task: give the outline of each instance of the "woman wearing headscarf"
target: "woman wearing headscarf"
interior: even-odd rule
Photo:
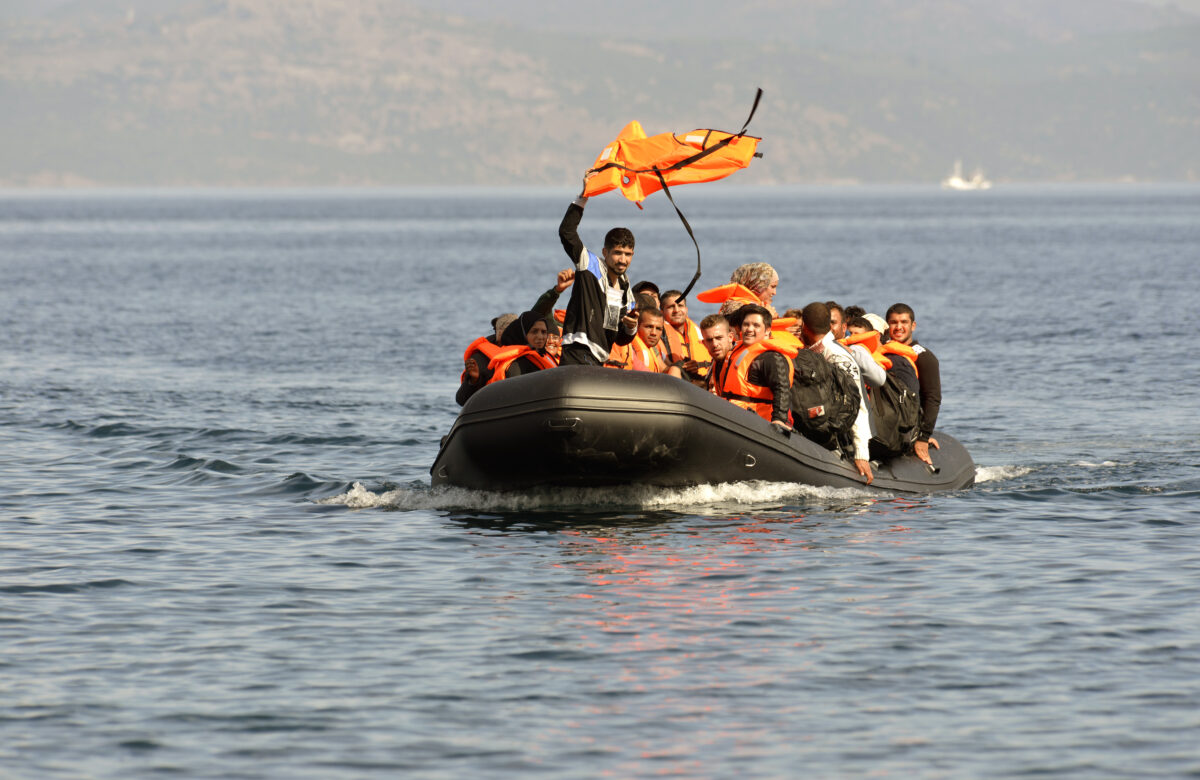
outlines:
[[[545,352],[548,330],[546,319],[543,315],[535,311],[525,311],[502,332],[500,342],[502,349],[492,360],[489,366],[493,373],[490,383],[522,374],[554,367],[558,364],[552,356]]]
[[[735,269],[731,276],[731,283],[740,284],[755,294],[760,304],[770,310],[774,317],[775,311],[771,304],[776,293],[779,280],[778,274],[770,264],[763,262],[755,262],[741,265]]]
[[[779,281],[779,276],[770,264],[762,262],[739,265],[731,275],[729,283],[697,294],[697,299],[703,302],[721,304],[720,313],[727,316],[745,305],[752,304],[764,306],[775,316],[776,312],[772,304]]]

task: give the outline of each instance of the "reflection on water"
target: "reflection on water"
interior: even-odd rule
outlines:
[[[940,356],[945,394],[939,425],[965,443],[979,467],[974,489],[929,497],[751,482],[676,490],[550,490],[513,494],[431,489],[428,470],[452,421],[461,350],[498,313],[537,296],[560,266],[556,228],[566,197],[477,193],[244,195],[76,194],[44,199],[7,196],[0,259],[0,667],[0,777],[62,778],[423,776],[980,777],[1026,775],[1068,778],[1199,775],[1200,523],[1196,523],[1200,391],[1189,352],[1197,323],[1194,247],[1200,245],[1196,188],[1029,189],[964,200],[917,190],[777,190],[711,198],[688,210],[714,267],[777,256],[782,300],[802,306],[810,295],[880,310],[899,297],[918,308],[922,339]],[[641,267],[659,283],[692,275],[675,214],[650,202],[636,215]],[[590,240],[634,212],[597,201],[583,226]],[[1119,319],[1124,348],[1100,357],[1096,335]],[[446,319],[447,282],[465,284],[468,303]],[[441,322],[437,347],[431,349],[427,323]],[[840,271],[816,279],[814,260]],[[904,265],[912,279],[878,270]]]

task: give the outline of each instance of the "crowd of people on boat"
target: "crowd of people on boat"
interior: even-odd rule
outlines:
[[[493,333],[475,339],[464,352],[464,369],[456,399],[461,406],[483,386],[526,373],[568,365],[587,365],[665,374],[696,385],[764,418],[785,436],[800,434],[831,450],[840,450],[868,484],[873,478],[871,463],[910,452],[932,467],[929,450],[938,446],[933,434],[941,402],[940,373],[937,356],[917,342],[915,312],[905,303],[895,303],[881,316],[858,306],[842,306],[833,301],[815,301],[779,316],[773,303],[781,277],[764,261],[736,267],[727,284],[698,293],[694,298],[720,307],[697,323],[690,317],[687,297],[678,289],[661,290],[650,280],[631,285],[627,276],[636,244],[631,230],[619,226],[608,231],[599,256],[586,248],[577,232],[588,199],[581,195],[569,206],[559,228],[560,240],[574,267],[559,271],[554,283],[522,314],[502,314],[492,320]],[[571,289],[565,308],[556,308],[562,294]]]

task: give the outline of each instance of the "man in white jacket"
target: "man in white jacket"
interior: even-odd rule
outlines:
[[[831,331],[831,321],[829,309],[823,302],[813,302],[803,308],[799,336],[807,348],[822,355],[835,370],[841,369],[849,373],[858,387],[860,396],[859,410],[852,428],[853,448],[852,456],[856,468],[868,485],[874,480],[870,465],[869,444],[871,436],[869,413],[866,400],[866,392],[859,367],[850,352],[835,340]]]

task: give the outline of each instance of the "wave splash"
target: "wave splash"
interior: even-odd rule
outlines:
[[[1009,465],[1001,466],[977,466],[975,484],[1008,480],[1023,476],[1033,471],[1033,467]]]
[[[375,494],[356,481],[345,493],[317,500],[319,504],[343,505],[351,509],[379,508],[402,511],[463,509],[501,511],[522,511],[570,507],[593,508],[630,507],[649,510],[685,510],[692,512],[722,508],[744,509],[750,506],[777,506],[782,503],[817,501],[855,502],[878,499],[880,492],[865,488],[838,488],[810,486],[797,483],[751,482],[708,484],[684,488],[659,488],[647,486],[630,486],[595,488],[548,488],[522,492],[496,492],[451,488],[397,489]]]

